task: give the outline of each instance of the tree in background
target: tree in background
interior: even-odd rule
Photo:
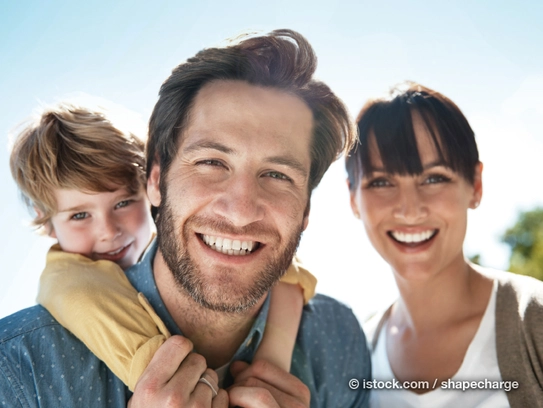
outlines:
[[[507,230],[501,240],[511,247],[511,253],[509,270],[513,272],[534,277],[543,281],[543,208],[537,208],[531,211],[521,212],[515,225]]]

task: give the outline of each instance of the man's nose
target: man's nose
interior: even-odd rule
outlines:
[[[397,202],[392,213],[397,220],[410,224],[415,224],[421,221],[428,216],[428,208],[417,186],[401,187],[397,198]]]
[[[214,212],[230,221],[235,227],[242,227],[258,221],[262,220],[264,216],[263,192],[256,177],[245,174],[239,174],[231,177],[221,195],[215,202],[214,207]]]

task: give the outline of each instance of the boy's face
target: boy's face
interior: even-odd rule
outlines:
[[[143,189],[135,195],[123,188],[112,192],[87,193],[77,190],[57,189],[55,193],[58,209],[57,213],[52,216],[49,235],[57,240],[62,249],[67,252],[81,254],[93,260],[108,260],[117,263],[122,269],[126,269],[136,262],[149,243],[154,226],[147,197]]]

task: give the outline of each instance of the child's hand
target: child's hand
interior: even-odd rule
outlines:
[[[307,408],[310,404],[310,393],[308,388],[301,380],[276,366],[263,360],[259,360],[249,365],[246,363],[239,361],[232,363],[230,370],[234,378],[234,384],[228,389],[228,395],[231,406],[238,406],[246,408],[266,407],[271,408],[287,407],[292,408]]]
[[[228,407],[228,395],[225,390],[218,389],[218,378],[215,371],[207,368],[205,358],[197,353],[192,353],[193,345],[191,341],[181,336],[172,336],[160,347],[135,386],[134,394],[128,404],[128,408],[169,407],[191,407],[196,406],[201,407],[224,408]],[[203,374],[210,385],[199,381]],[[214,398],[212,387],[218,393]]]

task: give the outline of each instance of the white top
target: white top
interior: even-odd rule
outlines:
[[[372,408],[406,407],[439,408],[437,407],[490,408],[510,407],[504,389],[488,389],[497,386],[496,382],[502,380],[498,365],[496,347],[495,324],[495,316],[497,285],[497,281],[494,281],[490,299],[478,329],[468,348],[461,366],[458,371],[445,385],[448,385],[449,389],[442,388],[443,381],[433,390],[420,395],[406,389],[382,389],[372,390],[370,396],[370,404]],[[380,331],[376,348],[372,354],[373,379],[378,380],[390,380],[395,378],[389,363],[386,347],[387,321]],[[454,381],[478,381],[474,389],[470,384],[465,392],[460,389],[450,389],[457,386],[461,388],[462,384]]]

